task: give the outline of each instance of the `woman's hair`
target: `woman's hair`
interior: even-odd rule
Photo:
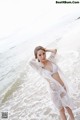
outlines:
[[[37,52],[40,50],[46,51],[44,47],[40,46],[37,46],[34,50],[35,59],[37,59]],[[40,62],[39,59],[38,61]]]

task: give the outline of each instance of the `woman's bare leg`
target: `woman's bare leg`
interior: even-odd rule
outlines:
[[[68,112],[70,116],[70,120],[75,120],[74,117],[72,110],[68,107],[66,107],[67,111]]]
[[[60,112],[60,114],[61,120],[67,120],[65,113],[65,111],[64,107],[62,107],[59,112]]]

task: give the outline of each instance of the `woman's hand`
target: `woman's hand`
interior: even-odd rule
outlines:
[[[56,54],[57,53],[57,49],[54,49],[53,52],[54,53]]]

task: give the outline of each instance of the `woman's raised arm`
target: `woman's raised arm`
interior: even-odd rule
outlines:
[[[51,52],[51,54],[48,59],[51,61],[53,61],[55,56],[57,52],[57,49],[46,49],[45,48],[46,52]]]
[[[29,61],[29,65],[35,70],[39,73],[41,72],[41,68],[35,58],[33,58]]]
[[[49,49],[45,48],[46,52],[51,52],[55,54],[57,53],[57,49]]]

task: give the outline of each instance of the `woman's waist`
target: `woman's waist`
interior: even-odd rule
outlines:
[[[55,83],[51,81],[49,81],[49,86],[51,90],[59,92],[59,93],[64,92],[65,92],[64,88]]]
[[[53,79],[55,78],[50,78],[52,79],[46,79],[49,84],[52,84],[56,86],[61,86],[56,82],[59,82]]]
[[[64,88],[59,82],[58,84],[58,80],[57,82],[54,78],[51,77],[50,79],[46,79],[49,85],[50,86],[51,86],[57,90],[64,90]]]

